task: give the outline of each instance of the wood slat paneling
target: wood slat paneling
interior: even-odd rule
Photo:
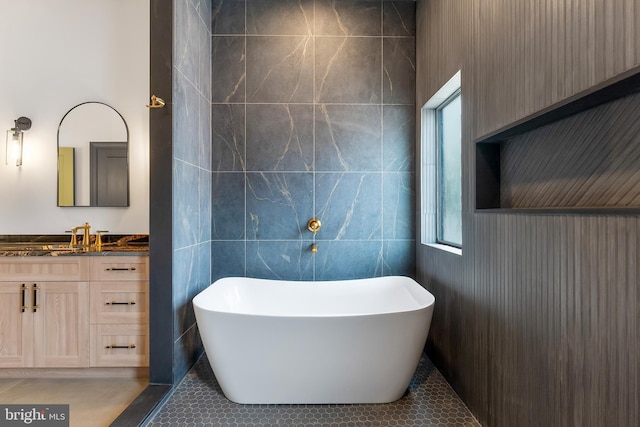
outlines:
[[[460,257],[417,244],[418,279],[437,296],[428,349],[440,369],[484,426],[632,426],[640,416],[640,368],[636,358],[640,351],[640,309],[638,251],[640,244],[640,217],[631,215],[548,215],[492,213],[474,214],[474,140],[640,65],[640,4],[635,0],[547,0],[532,2],[505,0],[472,1],[418,0],[417,71],[417,109],[458,69],[462,70],[463,128],[463,253]],[[570,201],[577,204],[637,203],[637,177],[624,178],[637,158],[640,142],[623,134],[639,122],[631,105],[600,114],[611,121],[609,132],[585,119],[548,129],[540,129],[535,137],[527,135],[507,149],[509,186],[520,186],[508,203],[522,206]],[[548,144],[547,151],[559,139],[564,144],[552,159],[537,144]],[[564,183],[562,172],[573,168],[584,173]],[[600,173],[604,165],[609,175]],[[595,141],[610,140],[604,145]]]

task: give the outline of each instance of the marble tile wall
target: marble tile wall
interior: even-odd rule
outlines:
[[[173,301],[174,325],[173,372],[174,383],[179,382],[202,352],[202,347],[198,333],[191,301],[196,294],[210,284],[211,258],[211,92],[211,0],[174,0],[173,127]]]
[[[415,1],[302,0],[212,0],[212,63],[211,230],[212,280],[231,275],[297,280],[333,280],[398,274],[414,276],[415,184],[414,153],[415,115]],[[314,216],[322,220],[323,228],[314,236],[305,225]],[[319,251],[314,255],[309,248],[315,241]]]

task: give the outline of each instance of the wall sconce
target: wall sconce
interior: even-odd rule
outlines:
[[[6,134],[5,153],[5,164],[9,164],[9,151],[11,150],[13,155],[11,159],[15,158],[16,166],[22,166],[23,140],[23,132],[31,128],[32,122],[28,117],[20,117],[15,121],[15,127],[8,130]]]

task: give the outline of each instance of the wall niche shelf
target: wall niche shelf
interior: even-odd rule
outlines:
[[[529,116],[475,141],[476,181],[476,213],[577,214],[608,215],[640,215],[640,66],[635,68]]]

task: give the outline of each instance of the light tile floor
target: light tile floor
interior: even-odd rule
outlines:
[[[147,378],[133,378],[129,379],[117,378],[49,379],[4,379],[0,380],[0,404],[69,404],[70,416],[70,427],[107,427],[149,383]]]
[[[481,427],[477,421],[426,356],[423,357],[406,394],[399,400],[390,404],[282,405],[244,405],[233,403],[225,398],[216,380],[205,356],[203,356],[182,381],[172,396],[149,423],[148,426],[195,427],[213,426],[232,427],[300,426],[353,427],[396,426],[401,427],[421,426]]]

